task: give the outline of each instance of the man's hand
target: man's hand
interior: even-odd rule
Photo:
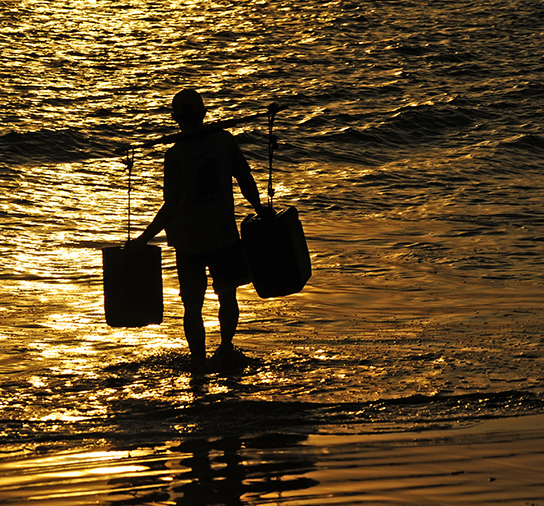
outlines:
[[[125,248],[139,248],[143,247],[147,244],[147,240],[142,236],[144,235],[140,235],[140,236],[134,239],[130,240],[125,243]]]
[[[274,209],[270,207],[261,205],[255,209],[256,212],[259,217],[260,218],[266,220],[266,219],[270,219],[274,217],[276,213]]]

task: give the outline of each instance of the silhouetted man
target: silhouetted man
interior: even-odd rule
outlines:
[[[250,282],[234,215],[233,176],[237,181],[242,193],[259,215],[266,214],[267,209],[261,205],[258,190],[247,162],[232,135],[224,130],[197,133],[202,127],[206,111],[201,96],[195,91],[187,89],[176,94],[172,103],[173,117],[184,133],[194,133],[186,138],[182,138],[166,152],[164,167],[164,203],[154,219],[139,237],[129,242],[128,246],[144,245],[163,229],[167,232],[168,244],[175,248],[181,296],[184,306],[184,332],[190,348],[192,364],[195,370],[201,370],[206,364],[205,332],[202,315],[202,311],[207,283],[207,267],[213,280],[213,287],[219,299],[219,317],[221,332],[221,344],[211,360],[224,367],[241,365],[244,359],[243,354],[231,345],[239,320],[239,309],[236,296],[237,287]]]

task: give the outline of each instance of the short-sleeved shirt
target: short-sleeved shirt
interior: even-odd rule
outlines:
[[[212,133],[192,136],[178,142],[166,152],[164,170],[164,201],[175,204],[178,210],[174,217],[165,228],[169,245],[184,253],[197,253],[211,251],[228,246],[240,240],[234,214],[233,179],[251,169],[231,134],[222,130]]]

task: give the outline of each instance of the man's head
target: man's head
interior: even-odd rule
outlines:
[[[206,112],[202,98],[199,93],[191,89],[186,89],[177,93],[174,97],[172,103],[172,116],[182,128],[194,128],[200,126],[205,116]]]

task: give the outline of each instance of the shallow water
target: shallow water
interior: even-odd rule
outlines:
[[[305,435],[281,432],[201,438],[186,438],[181,441],[168,441],[152,448],[124,444],[122,449],[113,447],[59,451],[0,462],[0,488],[4,504],[105,504],[110,505],[147,504],[189,505],[202,504],[293,504],[302,505],[327,504],[459,504],[480,506],[498,504],[538,504],[542,495],[542,415],[516,419],[493,420],[477,427],[459,428],[449,432],[433,431],[362,435]]]
[[[538,1],[442,2],[193,2],[174,7],[170,2],[55,2],[0,2],[2,60],[0,194],[0,375],[3,452],[9,458],[58,451],[139,443],[153,449],[175,439],[238,437],[260,431],[287,433],[370,433],[446,427],[486,418],[543,413],[542,336],[544,225],[542,26],[544,9]],[[275,160],[275,206],[297,205],[312,253],[313,277],[302,293],[282,299],[260,300],[250,286],[239,290],[242,313],[237,343],[253,361],[240,376],[209,375],[196,381],[190,374],[172,253],[162,237],[165,308],[165,323],[141,329],[112,329],[104,323],[100,248],[127,238],[127,172],[116,149],[174,132],[168,106],[175,91],[188,85],[202,91],[212,120],[261,112],[272,100],[288,106],[275,121],[280,147]],[[163,144],[136,152],[131,209],[133,230],[141,230],[161,204]],[[264,196],[267,178],[266,123],[262,120],[232,129],[253,168]],[[215,298],[210,291],[206,307],[210,351],[218,342]],[[244,217],[250,210],[238,195],[238,216]]]

